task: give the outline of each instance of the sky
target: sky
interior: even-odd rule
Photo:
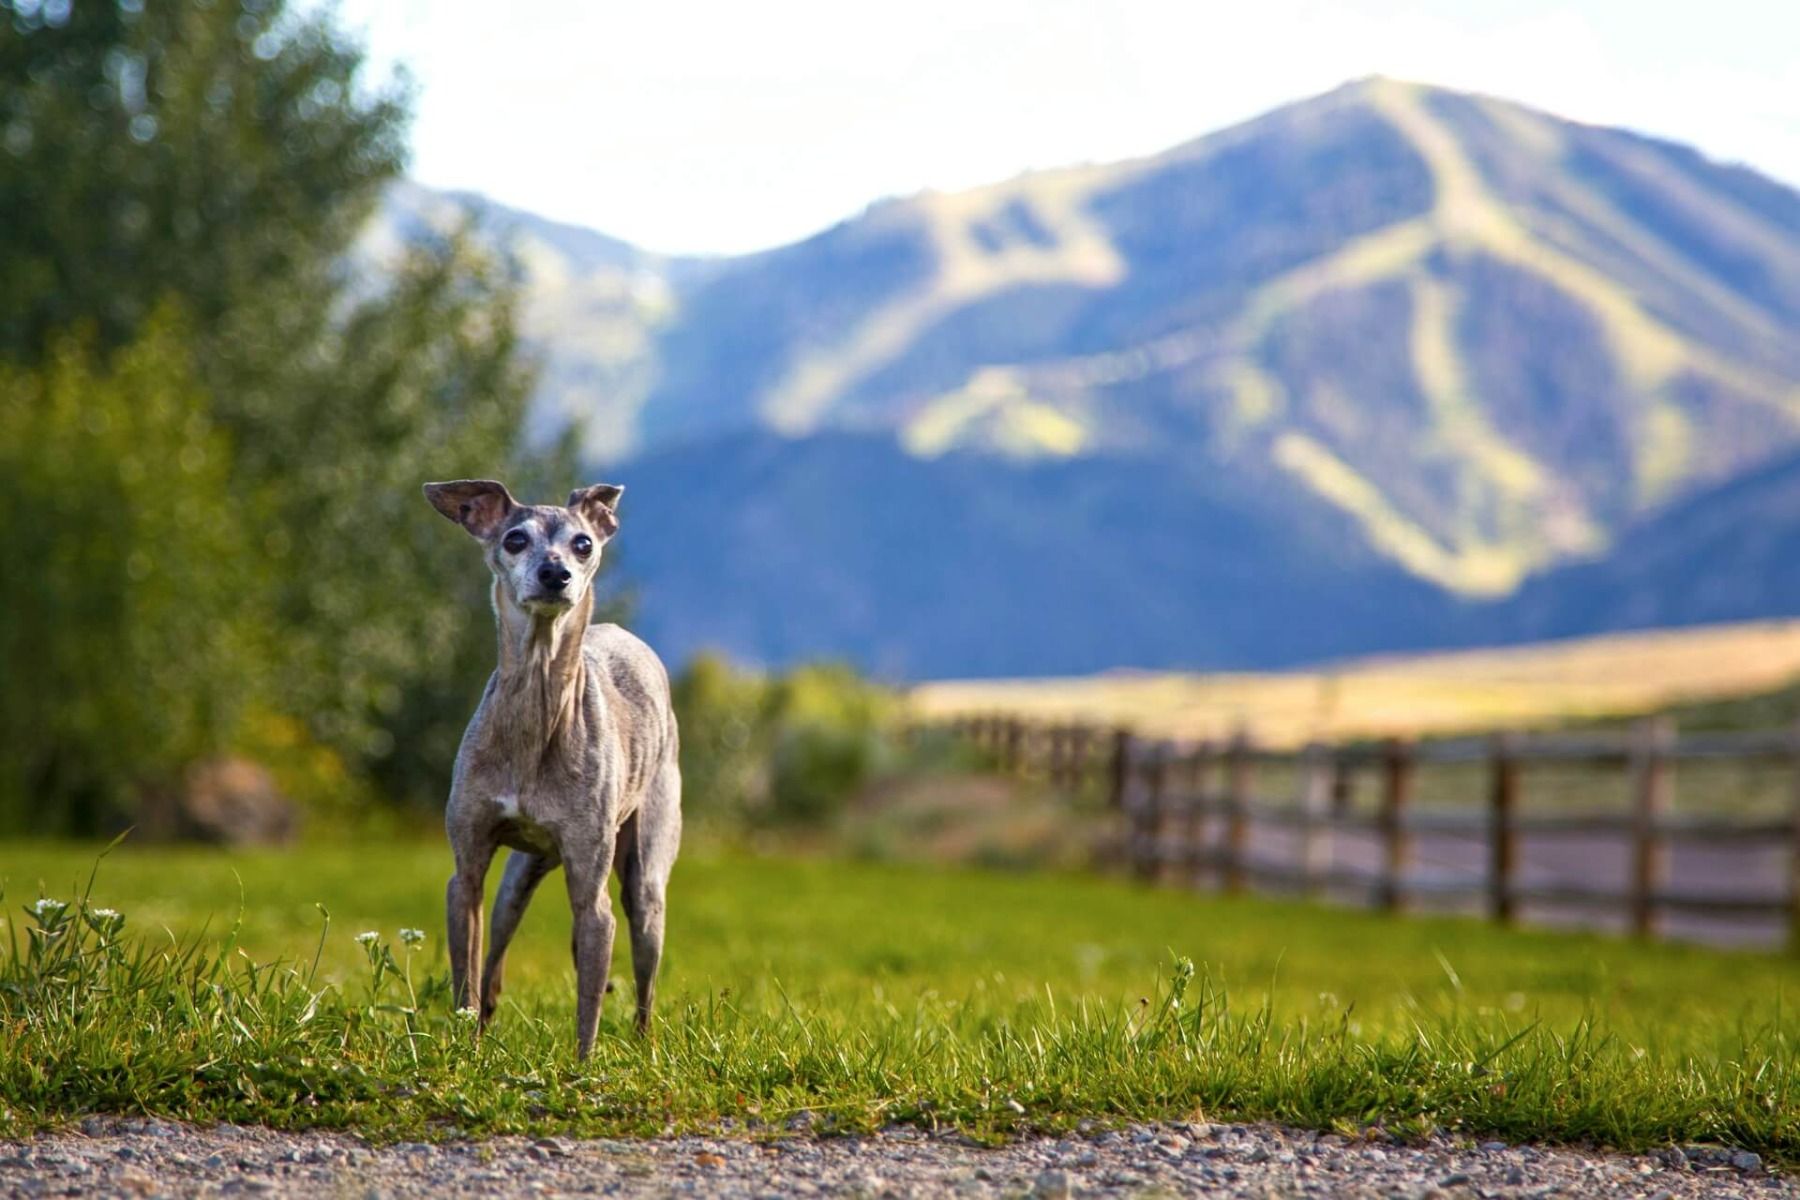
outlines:
[[[799,239],[891,196],[975,186],[1029,169],[1146,155],[1356,78],[1379,74],[1507,97],[1575,119],[1657,133],[1800,186],[1800,3],[1795,0],[1592,0],[1586,3],[1368,0],[903,0],[539,0],[508,6],[485,0],[336,0],[339,21],[364,40],[378,76],[403,63],[416,88],[412,175],[430,186],[475,190],[501,202],[669,253],[740,253]]]

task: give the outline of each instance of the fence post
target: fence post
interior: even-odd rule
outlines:
[[[1128,861],[1133,874],[1141,878],[1148,874],[1153,864],[1150,851],[1153,818],[1152,799],[1145,786],[1148,757],[1155,749],[1128,736],[1124,741],[1116,765],[1119,775],[1119,802],[1125,815],[1128,831]]]
[[[1333,753],[1330,783],[1330,813],[1335,818],[1343,818],[1349,815],[1354,797],[1354,781],[1351,764],[1340,748]]]
[[[1329,829],[1324,820],[1331,797],[1334,768],[1331,748],[1316,742],[1308,745],[1305,751],[1300,796],[1299,855],[1303,894],[1309,897],[1317,896],[1322,863],[1321,846],[1328,861],[1331,848]]]
[[[1206,817],[1214,802],[1211,786],[1212,768],[1216,753],[1212,741],[1201,741],[1193,747],[1187,758],[1184,779],[1189,798],[1184,838],[1186,853],[1184,863],[1189,886],[1199,886],[1208,860],[1206,841]]]
[[[1519,770],[1516,735],[1501,733],[1494,736],[1490,745],[1490,827],[1489,915],[1498,924],[1511,925],[1516,921],[1516,911],[1513,888],[1517,862],[1517,836],[1516,819],[1519,795]]]
[[[1792,827],[1789,872],[1789,947],[1791,952],[1800,953],[1800,721],[1790,728],[1793,778],[1791,800]]]
[[[1087,785],[1089,729],[1086,724],[1078,722],[1069,727],[1068,760],[1068,778],[1070,791],[1078,794],[1085,793]]]
[[[1112,737],[1112,750],[1109,764],[1108,806],[1116,811],[1124,811],[1127,803],[1130,778],[1131,760],[1135,752],[1134,737],[1130,729],[1121,727],[1114,730]]]
[[[1173,873],[1171,837],[1175,807],[1171,789],[1174,748],[1171,742],[1164,740],[1156,743],[1149,753],[1145,767],[1149,842],[1146,878],[1156,883],[1167,883]]]
[[[1024,723],[1020,718],[1014,717],[1005,720],[1003,736],[1003,771],[1016,776],[1024,773],[1023,753],[1026,731]]]
[[[1631,932],[1638,937],[1654,936],[1657,926],[1657,893],[1666,877],[1667,859],[1666,845],[1657,824],[1668,809],[1673,781],[1668,754],[1674,735],[1674,725],[1668,717],[1652,717],[1640,723],[1635,733],[1633,751],[1633,831],[1630,913]]]
[[[1252,764],[1248,734],[1241,730],[1232,736],[1226,752],[1226,825],[1223,852],[1223,887],[1228,894],[1243,892],[1246,877],[1247,823],[1252,784]]]
[[[1410,860],[1410,840],[1405,825],[1405,814],[1411,794],[1413,778],[1413,759],[1410,745],[1399,738],[1387,741],[1383,758],[1383,784],[1380,813],[1380,827],[1384,848],[1384,866],[1378,901],[1383,910],[1396,913],[1404,908],[1404,875]]]

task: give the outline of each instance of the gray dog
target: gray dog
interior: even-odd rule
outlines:
[[[448,941],[457,1007],[472,1007],[478,994],[483,1027],[496,1010],[507,946],[538,883],[559,864],[564,866],[573,919],[573,953],[577,978],[577,1045],[584,1059],[594,1043],[617,926],[607,893],[607,877],[616,865],[631,936],[639,1031],[648,1031],[664,934],[666,884],[678,850],[681,826],[677,731],[665,668],[651,649],[617,625],[591,625],[593,579],[604,543],[620,528],[615,509],[623,488],[601,484],[571,492],[566,507],[519,505],[499,481],[470,480],[425,484],[425,494],[435,508],[480,541],[493,576],[492,601],[498,624],[499,661],[461,743],[445,817],[456,866],[447,890]],[[512,848],[495,902],[486,965],[481,964],[481,907],[488,867],[501,845]]]

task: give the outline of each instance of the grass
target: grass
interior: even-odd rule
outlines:
[[[1292,747],[1314,738],[1338,740],[1396,735],[1423,736],[1515,728],[1549,728],[1576,721],[1644,714],[1686,701],[1704,701],[1771,691],[1800,677],[1800,621],[1773,621],[1611,635],[1514,647],[1370,659],[1307,671],[1200,675],[1124,672],[1067,678],[949,681],[920,685],[910,698],[925,717],[1000,711],[1040,719],[1123,723],[1152,736],[1223,737],[1243,728],[1269,747]]]
[[[12,843],[5,852],[7,930],[0,934],[0,1133],[15,1134],[97,1110],[362,1130],[377,1137],[516,1131],[640,1134],[699,1127],[775,1128],[803,1109],[844,1130],[897,1121],[955,1125],[981,1137],[1066,1126],[1083,1118],[1268,1118],[1350,1130],[1378,1121],[1399,1134],[1439,1128],[1501,1138],[1591,1141],[1629,1148],[1708,1138],[1800,1161],[1800,1085],[1792,1010],[1798,967],[1790,959],[1491,928],[1453,919],[1392,920],[1284,903],[1148,891],[1107,879],[830,861],[689,857],[672,886],[669,946],[656,1037],[646,1044],[629,1031],[624,949],[594,1060],[574,1062],[567,906],[552,879],[519,934],[500,1018],[483,1040],[447,1009],[439,905],[448,857],[440,845],[392,844],[257,854],[126,848],[106,857],[83,907],[95,847]],[[401,928],[425,930],[423,946],[407,946]],[[36,908],[40,888],[69,908]]]

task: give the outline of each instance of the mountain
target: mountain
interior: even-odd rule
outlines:
[[[1425,646],[1441,635],[1449,615],[1442,591],[1362,549],[1348,520],[1319,508],[1305,522],[1275,521],[1265,509],[1224,486],[1202,463],[1103,455],[1012,462],[963,451],[922,459],[884,435],[826,432],[798,440],[758,431],[695,442],[638,459],[621,473],[629,483],[613,567],[632,586],[633,627],[674,662],[709,647],[760,663],[847,656],[888,678],[1091,672],[1123,664],[1182,662],[1229,668],[1296,664],[1381,646]]]
[[[1375,78],[1137,161],[1037,172],[968,192],[890,199],[806,241],[738,259],[664,260],[623,248],[586,259],[523,216],[528,333],[551,364],[534,432],[578,420],[591,456],[634,487],[620,557],[677,645],[715,642],[756,661],[829,651],[910,674],[1068,670],[1077,665],[1250,666],[1463,638],[1469,612],[1527,622],[1529,608],[1481,603],[1652,529],[1663,514],[1800,446],[1800,193],[1665,141],[1570,122],[1500,100]],[[986,631],[949,638],[950,613],[920,620],[920,580]],[[916,502],[935,533],[895,516]]]
[[[614,459],[630,447],[629,433],[655,373],[654,334],[677,311],[679,289],[705,278],[713,260],[657,256],[613,237],[504,206],[470,192],[439,192],[408,181],[394,186],[359,249],[377,267],[417,237],[446,235],[467,225],[507,254],[521,282],[521,327],[539,363],[539,380],[526,438],[538,445],[575,426],[586,454],[596,460]]]

